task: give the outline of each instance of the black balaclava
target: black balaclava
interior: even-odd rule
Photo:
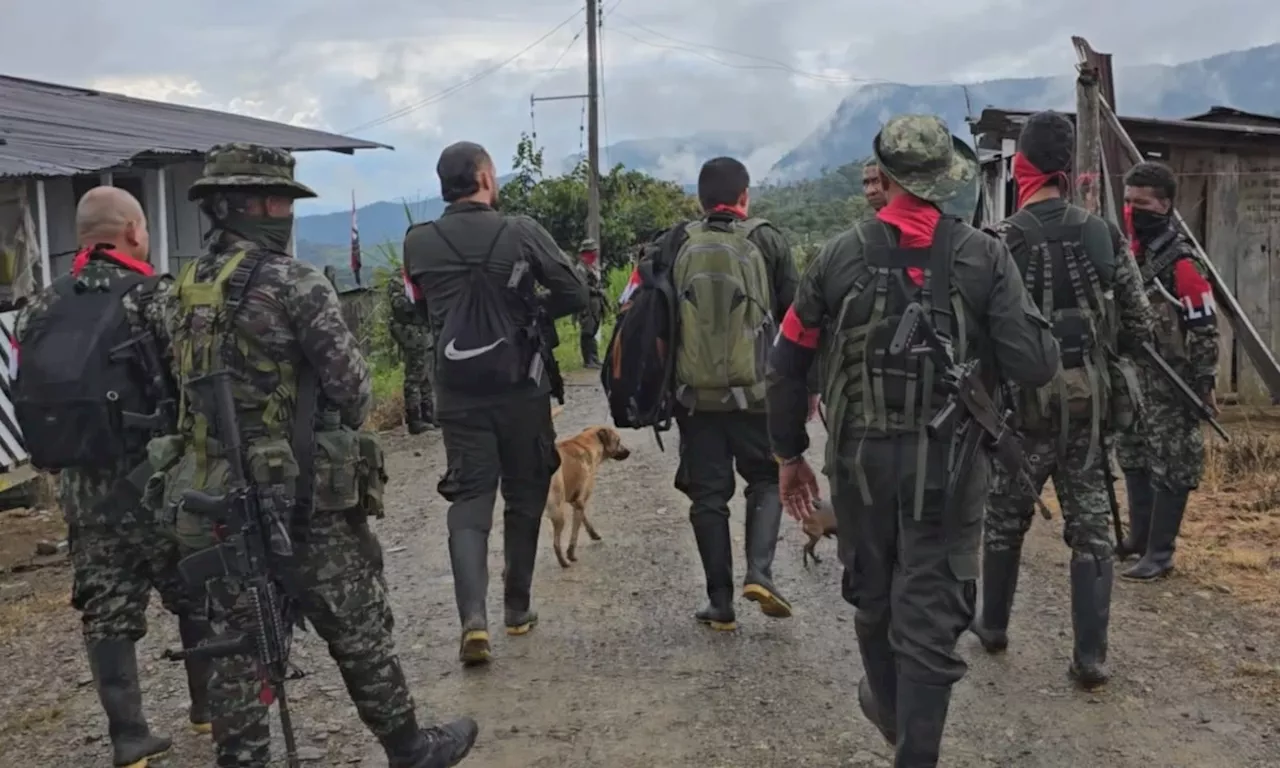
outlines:
[[[205,240],[217,239],[224,233],[252,242],[262,247],[285,254],[292,236],[294,220],[292,215],[283,217],[255,216],[245,213],[248,198],[259,196],[249,193],[227,191],[213,194],[201,201],[201,207],[212,223],[212,227]]]

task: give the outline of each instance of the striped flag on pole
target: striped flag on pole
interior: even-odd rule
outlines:
[[[361,277],[362,263],[358,229],[355,195],[353,189],[352,194],[351,227],[351,244],[350,263],[357,285],[361,286]]]
[[[628,282],[618,300],[619,306],[625,305],[630,298],[642,282],[638,268],[634,269]]]
[[[402,279],[404,287],[404,291],[407,298],[412,302],[416,304],[423,300],[422,294],[419,288],[411,279],[408,274],[407,269],[402,269]]]

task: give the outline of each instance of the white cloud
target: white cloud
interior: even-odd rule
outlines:
[[[326,197],[319,206],[342,207],[354,187],[359,200],[435,194],[434,160],[445,143],[465,138],[484,142],[504,165],[520,132],[530,128],[529,96],[570,94],[585,91],[584,46],[581,15],[510,65],[434,101],[436,96],[494,67],[557,25],[581,5],[577,0],[364,0],[223,0],[218,3],[181,3],[156,0],[60,0],[50,3],[24,2],[6,17],[6,41],[0,48],[0,72],[259,116],[341,132],[401,110],[404,116],[355,133],[396,147],[398,151],[305,157],[299,169]],[[1151,0],[918,0],[910,5],[882,0],[706,0],[695,4],[671,0],[604,0],[605,120],[610,141],[709,132],[751,132],[761,144],[749,162],[757,174],[815,127],[862,81],[946,82],[1070,72],[1074,59],[1068,36],[1082,33],[1121,64],[1182,61],[1280,39],[1280,5],[1271,0],[1216,0],[1212,15],[1196,0]],[[538,135],[550,162],[578,150],[581,104],[548,102],[536,107]],[[674,174],[692,169],[697,158],[672,156],[666,163]]]

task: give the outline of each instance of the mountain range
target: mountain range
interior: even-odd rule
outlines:
[[[966,118],[989,106],[1014,109],[1074,109],[1074,76],[1060,76],[993,80],[963,85],[936,85],[874,84],[861,86],[844,99],[829,118],[773,164],[765,182],[788,183],[821,175],[823,170],[845,164],[868,155],[872,140],[885,120],[898,113],[932,113],[942,116],[956,135],[968,138]],[[1117,68],[1115,77],[1119,110],[1123,115],[1166,118],[1190,117],[1218,105],[1264,114],[1280,114],[1280,43],[1176,65],[1141,65]],[[758,168],[770,145],[746,133],[703,133],[687,137],[627,140],[602,148],[602,160],[611,166],[618,163],[690,186],[702,161],[716,155],[731,154]],[[358,209],[360,236],[366,246],[401,240],[407,224],[404,202],[378,202]],[[298,217],[298,238],[303,256],[350,242],[350,213],[338,213]],[[435,218],[445,204],[436,198],[410,203],[415,220]],[[581,156],[566,157],[558,170],[570,168]]]

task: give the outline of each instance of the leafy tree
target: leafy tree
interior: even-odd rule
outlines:
[[[752,213],[769,219],[784,232],[793,246],[807,258],[812,256],[824,242],[847,229],[854,223],[873,214],[862,193],[861,179],[864,161],[858,161],[833,169],[825,170],[819,178],[801,181],[790,184],[764,187],[754,194],[752,200]]]
[[[676,184],[658,180],[640,171],[628,170],[619,164],[600,178],[601,222],[600,245],[605,267],[625,265],[631,246],[657,231],[698,215],[697,203]],[[527,135],[522,135],[513,162],[515,177],[500,189],[501,205],[504,211],[529,215],[540,223],[566,252],[574,252],[586,235],[589,168],[584,161],[566,174],[550,177],[544,175],[542,154]]]

